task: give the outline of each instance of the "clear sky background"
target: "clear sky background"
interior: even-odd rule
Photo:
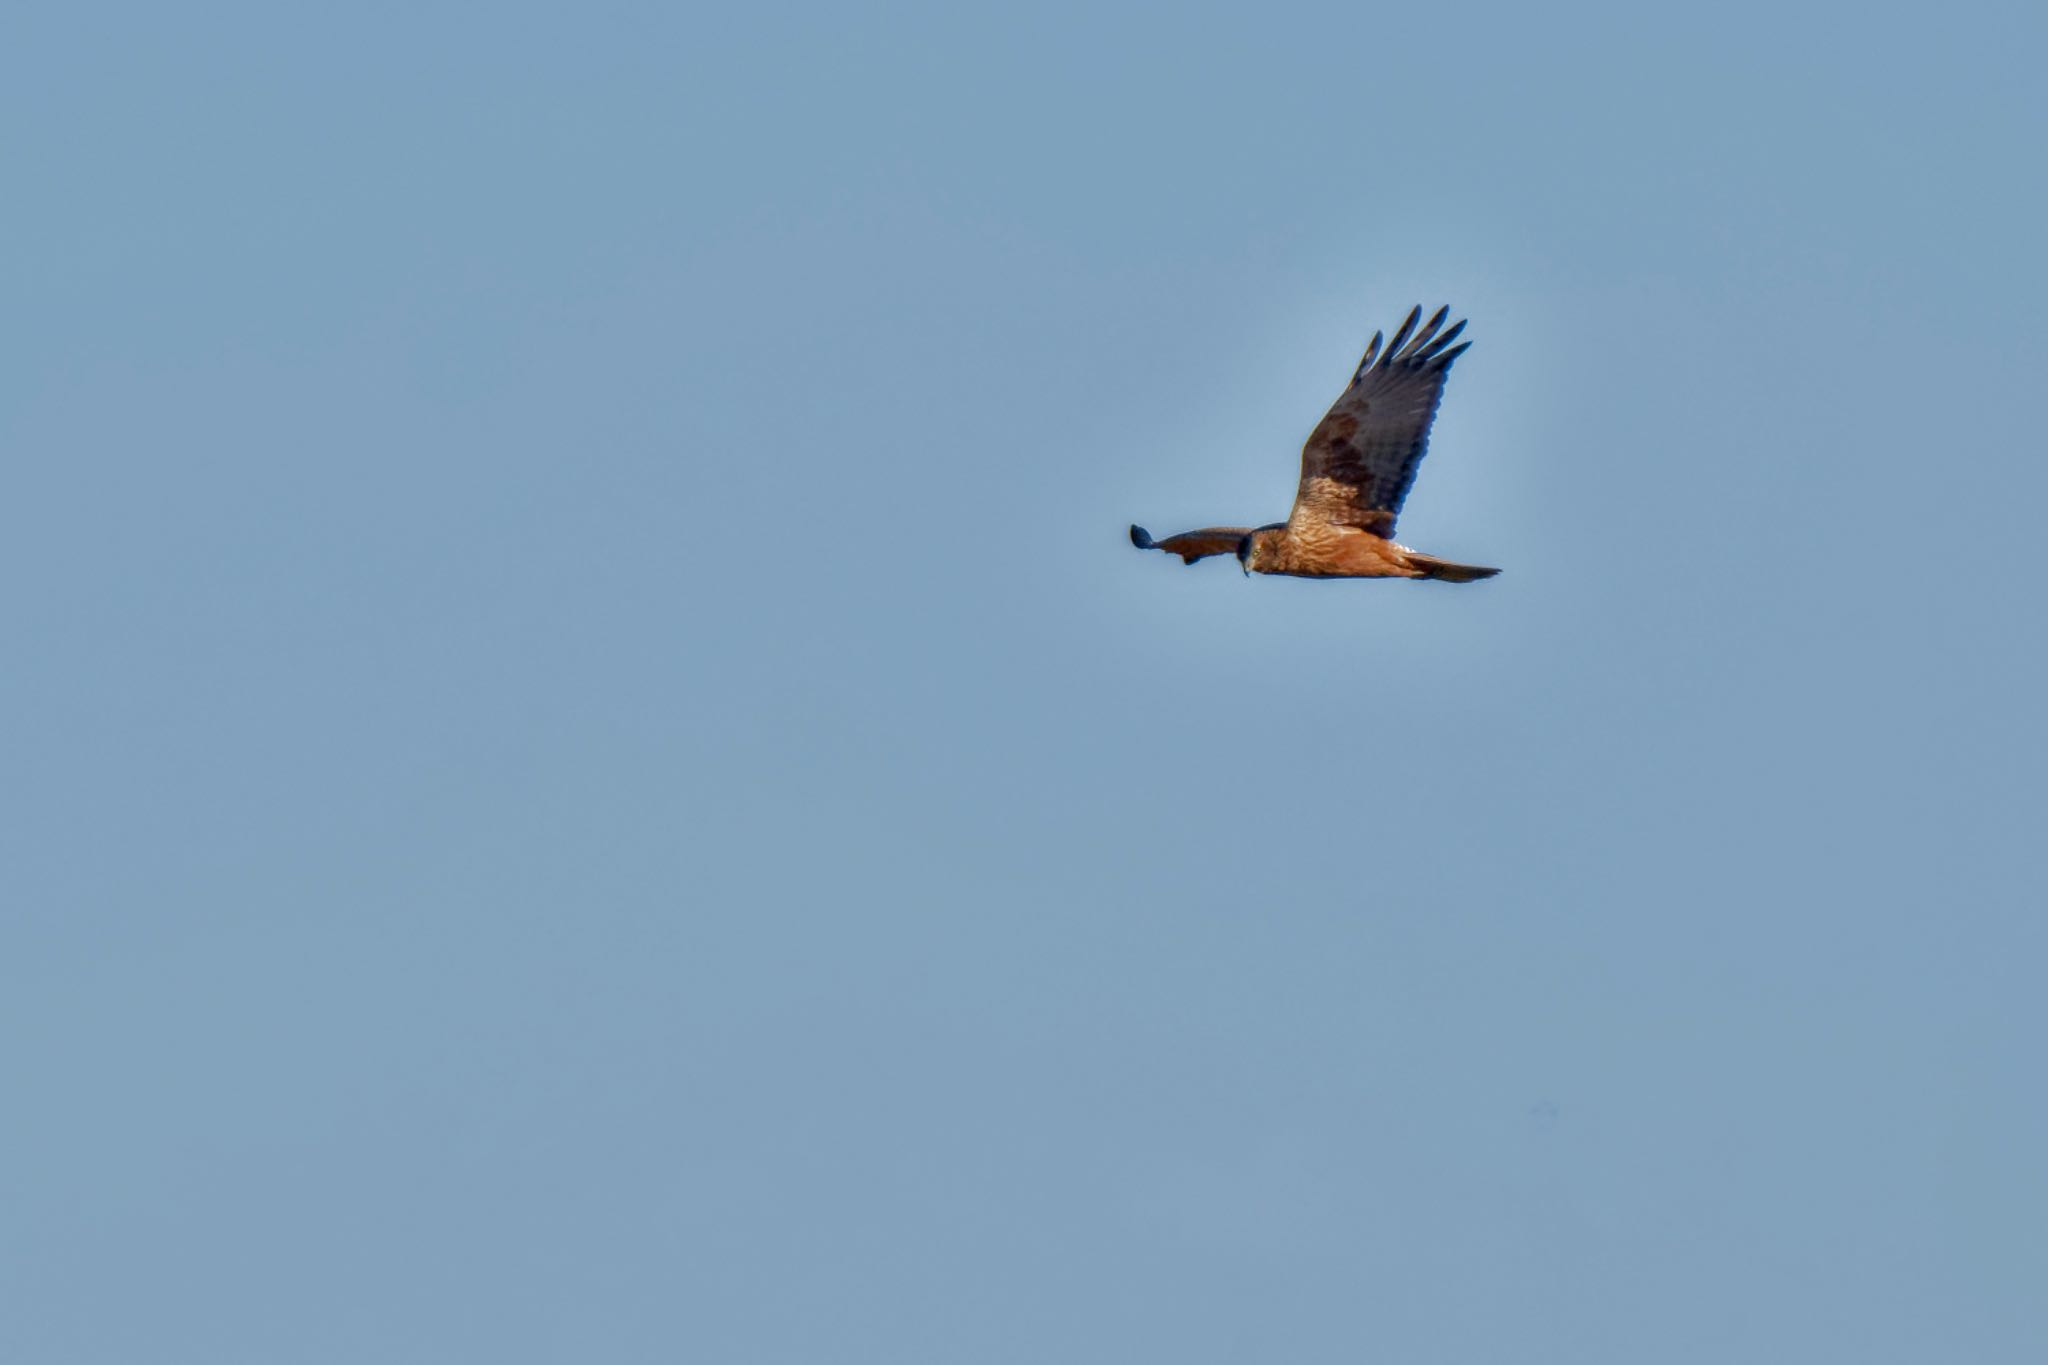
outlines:
[[[4,886],[0,933],[0,1358],[44,1362],[944,1362],[2014,1362],[2048,1360],[2048,1027],[2043,698],[2048,24],[2038,6],[779,6],[17,6],[0,32]],[[1303,439],[1375,329],[1443,301],[1472,321],[1401,538],[1505,573],[1483,585],[1298,582],[1135,553],[1123,532],[1283,517]]]

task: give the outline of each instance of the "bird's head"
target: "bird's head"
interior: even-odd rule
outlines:
[[[1286,523],[1274,523],[1257,528],[1240,539],[1236,552],[1242,570],[1247,575],[1257,572],[1267,572],[1266,566],[1273,562],[1274,541],[1284,533]]]

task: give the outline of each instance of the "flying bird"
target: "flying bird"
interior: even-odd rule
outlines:
[[[1129,528],[1133,545],[1178,554],[1188,566],[1205,557],[1235,552],[1244,572],[1318,578],[1387,577],[1469,582],[1494,576],[1499,569],[1456,563],[1413,551],[1391,540],[1399,510],[1425,453],[1429,431],[1450,366],[1471,342],[1451,346],[1466,325],[1463,320],[1440,332],[1449,310],[1441,307],[1418,331],[1419,305],[1410,313],[1383,349],[1383,334],[1376,332],[1349,384],[1311,434],[1303,450],[1300,482],[1289,520],[1258,527],[1209,527],[1156,540],[1140,525]]]

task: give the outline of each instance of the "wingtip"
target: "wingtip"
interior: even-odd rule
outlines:
[[[1361,381],[1372,368],[1380,353],[1384,337],[1382,332],[1376,331],[1354,373],[1352,382],[1354,386]]]
[[[1461,319],[1447,330],[1430,340],[1427,346],[1419,347],[1416,354],[1417,361],[1426,364],[1438,359],[1466,328],[1467,321]]]
[[[1387,344],[1382,364],[1392,367],[1408,341],[1421,317],[1421,307],[1418,303],[1411,309]]]
[[[1132,544],[1139,549],[1150,549],[1155,548],[1155,543],[1151,535],[1145,529],[1133,523],[1129,529],[1129,537]]]

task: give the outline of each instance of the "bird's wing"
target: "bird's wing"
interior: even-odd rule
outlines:
[[[1130,529],[1131,542],[1140,549],[1157,549],[1180,555],[1185,564],[1191,565],[1202,557],[1235,553],[1239,542],[1254,528],[1242,527],[1215,527],[1185,532],[1155,541],[1144,528],[1133,525]]]
[[[1439,333],[1449,309],[1441,309],[1416,331],[1420,308],[1413,310],[1383,349],[1377,332],[1350,384],[1311,434],[1303,450],[1301,480],[1290,521],[1353,526],[1383,537],[1391,536],[1400,507],[1426,450],[1428,435],[1450,364],[1471,344],[1449,345],[1465,327],[1463,320]]]

